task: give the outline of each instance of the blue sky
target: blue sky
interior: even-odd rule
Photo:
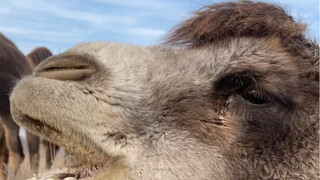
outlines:
[[[0,31],[14,41],[23,53],[27,53],[38,46],[46,46],[56,54],[60,53],[73,46],[81,42],[102,40],[122,42],[143,45],[151,45],[160,43],[166,32],[182,20],[191,16],[192,12],[205,5],[220,2],[222,0],[128,0],[0,0]],[[309,27],[308,36],[319,41],[319,0],[262,0],[266,2],[271,2],[280,5],[291,14],[297,20],[301,20],[307,23]]]

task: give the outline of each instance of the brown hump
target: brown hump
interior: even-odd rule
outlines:
[[[213,42],[231,37],[263,37],[274,36],[281,39],[294,38],[302,38],[306,26],[295,22],[292,17],[287,14],[282,8],[277,6],[260,2],[244,1],[237,2],[229,2],[212,5],[196,11],[194,17],[191,18],[183,22],[179,25],[167,36],[165,44],[177,46],[182,45],[188,47],[198,47],[213,43]]]

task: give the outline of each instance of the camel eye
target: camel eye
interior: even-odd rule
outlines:
[[[264,91],[261,91],[253,89],[253,90],[246,91],[242,93],[241,94],[242,98],[249,102],[253,104],[257,104],[257,105],[270,103],[273,100],[272,95]]]

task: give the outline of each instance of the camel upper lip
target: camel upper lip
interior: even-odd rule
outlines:
[[[74,172],[58,174],[59,178],[63,179],[69,177],[74,177],[78,179],[84,179],[89,177],[93,177],[91,176],[96,175],[102,172],[103,166],[99,165],[89,165],[85,164],[85,165],[79,167],[74,170]]]

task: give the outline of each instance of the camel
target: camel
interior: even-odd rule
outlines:
[[[6,164],[8,156],[8,151],[5,140],[4,131],[3,125],[0,122],[0,165],[1,163],[0,169],[1,167],[0,172],[0,179],[5,179],[5,175],[3,167],[4,164]]]
[[[37,65],[47,58],[51,56],[52,56],[52,54],[50,50],[48,48],[44,47],[40,46],[42,47],[38,47],[31,51],[26,57],[28,63],[30,68],[31,68],[33,71],[36,66]]]
[[[13,87],[15,82],[22,76],[32,73],[34,66],[46,58],[52,55],[50,51],[46,47],[41,47],[37,48],[25,57],[18,49],[14,43],[10,40],[0,33],[0,62],[1,70],[0,74],[1,82],[1,105],[0,109],[1,129],[0,134],[1,138],[0,159],[1,168],[0,173],[0,179],[4,179],[4,172],[2,166],[8,158],[8,176],[13,175],[24,157],[21,143],[19,137],[19,127],[12,119],[10,112],[9,96],[11,88]],[[38,152],[39,142],[39,137],[27,132],[27,136],[31,157],[35,156]]]
[[[33,75],[25,77],[17,83],[10,98],[12,115],[16,122],[30,131],[57,144],[78,155],[86,161],[83,165],[66,169],[43,176],[36,176],[32,179],[49,178],[53,179],[120,180],[124,179],[137,180],[166,180],[193,179],[206,180],[217,179],[221,180],[238,179],[248,180],[265,179],[317,179],[319,175],[319,135],[318,110],[319,92],[318,45],[304,36],[305,24],[297,22],[280,7],[262,2],[240,1],[221,3],[207,6],[196,12],[194,16],[186,20],[172,30],[163,44],[145,47],[111,42],[94,42],[82,43],[60,54],[49,58],[37,66]]]

